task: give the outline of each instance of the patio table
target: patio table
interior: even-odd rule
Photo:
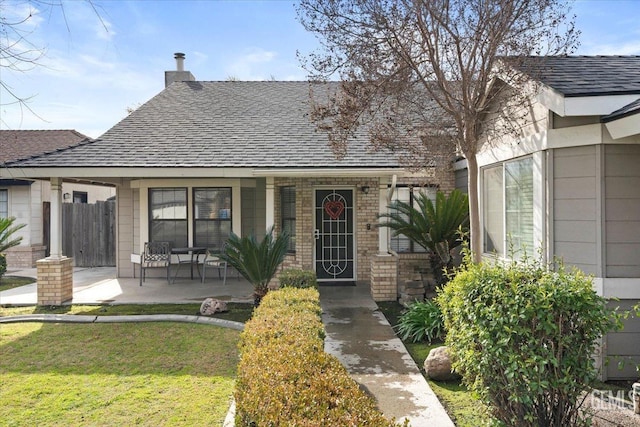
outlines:
[[[178,260],[176,271],[174,276],[173,283],[176,279],[181,265],[186,264],[190,264],[190,275],[192,281],[193,279],[193,268],[194,264],[196,265],[199,277],[202,277],[198,266],[200,262],[199,259],[200,255],[206,255],[207,247],[180,247],[171,249],[171,254],[177,256]]]

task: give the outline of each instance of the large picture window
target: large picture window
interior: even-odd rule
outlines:
[[[232,219],[231,188],[222,187],[224,188],[193,188],[194,226],[194,245],[209,248],[215,251],[220,251],[229,237],[231,232]]]
[[[187,197],[187,188],[153,188],[149,190],[149,237],[150,241],[169,241],[172,247],[188,247]]]
[[[0,218],[7,218],[8,216],[8,190],[4,189],[0,189]]]
[[[529,157],[509,162],[483,170],[483,222],[484,252],[489,253],[495,253],[501,256],[513,255],[517,259],[525,253],[531,255],[534,249],[533,198],[533,159]]]
[[[296,248],[296,190],[294,186],[288,186],[284,187],[281,187],[280,193],[281,199],[281,212],[282,230],[287,231],[290,237],[288,251],[291,252],[295,252]]]
[[[400,186],[396,188],[392,202],[399,201],[406,203],[410,203],[414,208],[418,208],[415,198],[420,194],[424,194],[433,201],[435,200],[437,189],[433,187],[402,187]],[[426,249],[413,242],[407,237],[403,235],[392,235],[390,242],[390,248],[394,251],[400,253],[415,253],[426,252]]]

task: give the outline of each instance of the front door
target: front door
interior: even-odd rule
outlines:
[[[315,189],[315,269],[319,281],[355,281],[355,272],[354,223],[355,213],[353,203],[353,189]]]

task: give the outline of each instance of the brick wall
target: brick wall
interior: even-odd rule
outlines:
[[[378,178],[280,178],[275,181],[275,206],[276,212],[275,219],[276,231],[281,230],[280,203],[280,187],[296,185],[296,253],[288,255],[284,263],[285,268],[299,268],[313,270],[314,251],[314,188],[353,188],[356,220],[355,228],[357,280],[369,281],[370,271],[371,255],[378,253],[378,231],[376,227],[378,208]],[[365,194],[361,189],[364,185],[369,187],[369,192]]]
[[[5,252],[7,264],[9,270],[29,268],[34,268],[36,265],[36,261],[45,257],[45,253],[46,247],[41,245],[35,245],[31,246],[17,246],[7,249]]]
[[[37,293],[38,305],[60,305],[73,299],[73,275],[72,258],[65,257],[59,260],[49,259],[37,260]]]
[[[398,266],[396,257],[388,254],[376,254],[372,259],[370,268],[371,272],[370,276],[371,292],[372,296],[375,301],[396,301],[398,294]]]

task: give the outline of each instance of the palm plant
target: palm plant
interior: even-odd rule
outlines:
[[[401,234],[431,252],[432,266],[437,283],[441,284],[443,280],[442,271],[444,267],[452,267],[452,250],[462,244],[462,234],[467,231],[469,224],[468,196],[458,190],[454,190],[447,196],[441,192],[437,192],[435,203],[424,194],[419,194],[414,198],[415,207],[409,203],[396,201],[390,205],[390,212],[379,215],[385,221],[379,225],[391,228],[397,236]]]
[[[0,279],[6,271],[6,259],[4,252],[10,248],[19,245],[22,240],[22,237],[12,238],[13,234],[17,231],[26,226],[26,224],[20,224],[14,225],[16,217],[11,217],[7,218],[0,218]]]
[[[274,238],[273,233],[273,228],[270,228],[260,243],[253,235],[241,238],[232,233],[220,257],[235,269],[254,286],[254,295],[256,306],[268,291],[268,284],[275,275],[278,268],[283,261],[288,249],[289,235],[284,231]]]

